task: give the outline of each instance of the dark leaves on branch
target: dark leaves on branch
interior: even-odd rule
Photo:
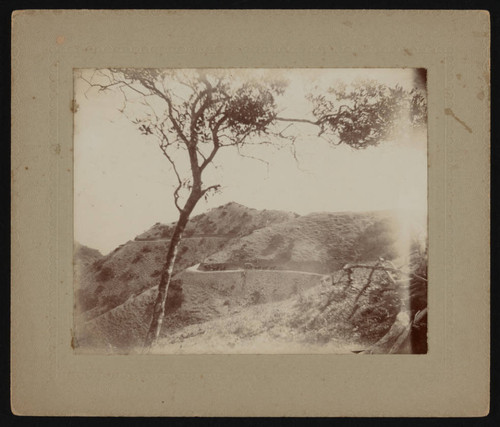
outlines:
[[[348,88],[345,84],[339,84],[334,88],[330,88],[326,94],[311,95],[307,98],[313,103],[313,112],[321,129],[320,134],[328,137],[332,140],[337,139],[337,143],[343,143],[357,149],[378,145],[381,141],[386,140],[393,136],[397,126],[414,128],[424,126],[427,121],[427,105],[424,93],[420,89],[405,90],[399,85],[392,87],[372,81],[360,81]]]
[[[148,135],[153,134],[153,133],[150,126],[147,126],[143,124],[139,127],[139,131],[144,135]]]
[[[276,116],[276,105],[273,93],[280,94],[284,91],[284,86],[274,81],[269,85],[265,85],[253,82],[243,84],[228,101],[226,111],[226,115],[228,119],[228,124],[233,131],[238,134],[242,134],[249,130],[257,133],[266,132],[267,128]]]

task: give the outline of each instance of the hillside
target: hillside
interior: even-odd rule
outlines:
[[[152,353],[265,353],[324,352],[345,353],[369,347],[388,331],[399,309],[397,293],[379,276],[377,283],[360,300],[360,307],[354,316],[350,317],[353,301],[366,279],[366,272],[359,271],[353,276],[353,286],[347,289],[341,273],[334,275],[334,282],[322,281],[308,289],[290,295],[286,298],[278,301],[263,302],[228,287],[209,287],[199,286],[187,294],[183,285],[176,282],[176,291],[172,293],[161,338]],[[78,343],[82,352],[106,350],[120,353],[139,352],[149,324],[151,303],[154,299],[156,287],[83,325],[79,332]]]
[[[259,317],[258,311],[253,312],[253,305],[270,307],[274,304],[295,313],[286,302],[322,282],[321,275],[334,272],[347,263],[376,260],[380,257],[395,259],[405,255],[401,238],[402,225],[394,212],[342,213],[316,213],[300,217],[292,213],[251,209],[235,203],[230,203],[193,218],[189,225],[187,236],[183,239],[174,271],[175,280],[169,289],[167,311],[162,334],[170,336],[186,328],[205,328],[204,324],[224,324],[222,318],[228,318],[226,328],[244,312]],[[156,285],[160,274],[168,243],[168,233],[171,226],[158,223],[135,239],[120,246],[107,256],[95,258],[96,252],[82,251],[89,256],[75,258],[81,271],[76,297],[76,340],[81,349],[91,347],[105,347],[122,353],[140,344],[149,325],[151,304],[156,294]],[[185,269],[201,262],[202,266],[219,265],[228,266],[228,271],[185,271]]]
[[[150,229],[133,240],[121,245],[108,255],[94,259],[90,258],[74,257],[77,271],[77,314],[87,321],[123,303],[128,299],[156,285],[162,269],[169,242],[169,236],[174,226],[157,223]],[[222,249],[227,243],[253,231],[259,227],[287,221],[298,216],[292,213],[275,211],[259,211],[234,203],[229,203],[192,218],[186,228],[174,269],[175,274],[194,264],[201,262],[208,256]]]
[[[261,211],[233,202],[227,204],[213,209],[205,213],[192,217],[187,225],[184,233],[184,237],[194,237],[192,236],[209,237],[217,236],[224,237],[240,237],[249,234],[255,230],[271,225],[287,221],[296,217],[299,215],[289,212],[270,210],[263,210]],[[168,225],[157,223],[149,230],[136,237],[136,240],[146,240],[169,239],[173,232],[176,223],[166,224]]]
[[[76,263],[84,266],[89,264],[97,260],[103,256],[97,249],[90,248],[75,241],[74,248],[74,257]]]
[[[161,354],[176,353],[255,353],[267,354],[300,353],[349,353],[369,348],[388,331],[400,307],[396,292],[381,279],[360,301],[362,307],[354,316],[350,317],[353,301],[366,278],[366,274],[360,271],[354,280],[354,286],[344,291],[344,283],[340,281],[333,284],[325,282],[295,295],[283,301],[265,304],[254,304],[231,316],[224,316],[202,323],[193,324],[172,332],[160,340],[152,352]]]
[[[79,284],[82,280],[82,273],[88,266],[102,258],[104,256],[96,249],[90,248],[75,241],[74,246],[74,267],[75,281]]]
[[[393,244],[399,232],[399,225],[390,212],[376,212],[358,213],[345,212],[341,213],[314,213],[263,228],[232,242],[206,259],[205,264],[227,264],[249,263],[255,268],[262,267],[285,270],[297,270],[324,273],[335,271],[347,263],[367,258],[375,259],[379,256],[387,256],[392,259],[397,254],[389,254],[389,246]],[[365,232],[376,234],[377,242],[370,242],[368,238],[362,238]],[[386,242],[380,242],[381,234],[385,234]],[[371,230],[377,224],[377,229]]]

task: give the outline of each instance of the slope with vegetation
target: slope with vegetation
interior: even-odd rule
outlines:
[[[358,212],[329,213],[314,213],[257,230],[251,234],[228,244],[220,251],[207,258],[206,263],[236,263],[248,262],[256,266],[270,266],[281,269],[327,273],[338,269],[348,262],[363,259],[375,259],[379,256],[394,256],[394,246],[399,230],[399,226],[392,212]]]
[[[272,352],[286,345],[290,348],[314,348],[318,351],[332,351],[334,345],[341,351],[356,348],[364,349],[377,342],[390,328],[399,312],[401,299],[397,289],[380,270],[370,278],[370,286],[363,290],[369,274],[368,270],[354,270],[349,280],[341,267],[349,263],[372,263],[381,257],[393,260],[401,256],[401,227],[394,212],[342,213],[317,213],[300,217],[295,214],[272,211],[259,211],[231,203],[194,218],[188,229],[193,233],[183,241],[174,273],[176,280],[169,286],[166,315],[161,334],[163,340],[154,351],[181,352],[190,349],[194,352],[221,351],[244,352],[251,348],[252,343],[269,343],[270,348],[262,352]],[[156,223],[151,229],[107,255],[81,264],[80,286],[77,292],[76,341],[79,351],[100,349],[117,352],[129,352],[141,346],[148,329],[159,276],[168,242],[165,231],[169,227]],[[300,288],[279,300],[259,297],[270,294],[265,289],[257,294],[234,283],[183,282],[182,270],[199,262],[252,264],[252,268],[273,266],[278,268],[269,274],[280,275],[279,269],[332,273],[332,279],[310,289]],[[412,291],[417,297],[412,317],[426,307],[426,281],[417,283],[414,277]],[[419,267],[419,277],[426,277],[426,264]]]
[[[77,267],[77,295],[76,299],[77,313],[87,320],[96,317],[121,304],[128,299],[156,285],[160,276],[169,242],[169,232],[172,226],[157,223],[152,228],[138,236],[133,240],[119,246],[108,255],[84,260],[80,255],[81,250],[75,253],[75,263]],[[220,250],[229,242],[260,228],[287,221],[298,216],[292,213],[277,211],[260,211],[232,202],[192,218],[186,229],[186,237],[181,244],[174,269],[174,275],[190,266],[203,261],[207,256]]]

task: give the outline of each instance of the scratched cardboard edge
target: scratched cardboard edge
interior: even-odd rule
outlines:
[[[12,195],[11,406],[16,415],[71,416],[395,416],[404,417],[485,416],[489,410],[489,18],[486,11],[51,11],[21,11],[13,14],[12,65]],[[429,354],[424,356],[385,355],[368,357],[324,355],[240,356],[77,356],[71,352],[72,300],[72,128],[71,117],[72,83],[67,70],[104,63],[183,67],[209,66],[276,67],[428,67],[430,88],[440,96],[429,95],[429,221],[430,227]]]

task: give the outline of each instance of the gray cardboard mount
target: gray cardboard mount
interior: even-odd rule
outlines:
[[[81,11],[16,11],[12,18],[12,284],[11,395],[13,412],[22,415],[231,416],[481,416],[489,412],[489,68],[490,29],[488,12],[477,11]],[[74,354],[71,348],[73,300],[72,268],[73,232],[72,68],[105,67],[315,67],[423,67],[428,69],[429,111],[429,352],[425,355],[163,355],[107,356]]]

